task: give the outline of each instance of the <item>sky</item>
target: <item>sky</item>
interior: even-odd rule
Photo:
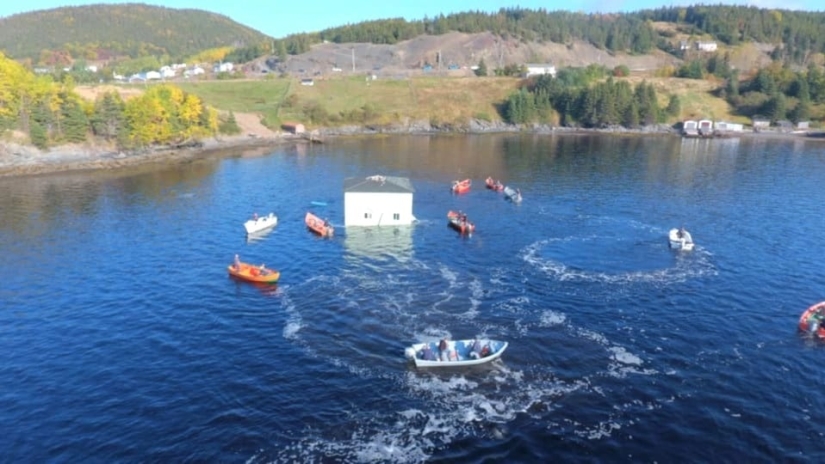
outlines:
[[[775,8],[812,11],[825,11],[825,3],[821,0],[714,0],[710,1],[662,0],[569,0],[562,2],[547,0],[523,0],[512,2],[497,0],[392,0],[387,2],[378,0],[301,0],[295,1],[275,0],[145,0],[134,2],[164,6],[170,8],[193,8],[222,14],[237,22],[275,38],[279,38],[295,33],[320,31],[328,28],[378,19],[399,18],[418,20],[443,14],[473,11],[494,12],[503,7],[514,7],[555,10],[562,9],[587,13],[604,12],[630,12],[667,6],[706,4],[739,4],[756,6],[762,8]],[[0,18],[26,12],[67,6],[107,3],[125,3],[122,1],[96,0],[28,0],[24,1],[0,0]]]

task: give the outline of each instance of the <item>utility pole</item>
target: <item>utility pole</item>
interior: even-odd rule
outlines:
[[[351,47],[352,65],[352,71],[355,72],[355,58],[354,51],[354,47],[355,46]]]

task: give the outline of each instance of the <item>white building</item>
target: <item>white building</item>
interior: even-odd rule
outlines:
[[[156,71],[149,71],[145,73],[145,79],[148,80],[160,80],[162,76],[160,72]]]
[[[557,72],[555,66],[550,64],[525,64],[526,72],[525,77],[528,77],[542,75],[549,75],[555,77]]]
[[[710,41],[705,42],[701,41],[698,41],[695,43],[697,50],[708,52],[712,52],[716,51],[718,47],[716,42]]]
[[[408,225],[415,221],[412,210],[414,189],[408,178],[373,175],[365,178],[347,178],[344,182],[344,214],[345,226],[387,226]]]
[[[176,73],[175,69],[170,66],[164,66],[160,68],[160,73],[163,78],[171,78],[175,77]]]
[[[214,73],[227,72],[232,72],[234,68],[234,67],[233,63],[229,62],[223,62],[219,64],[214,66],[213,71]]]

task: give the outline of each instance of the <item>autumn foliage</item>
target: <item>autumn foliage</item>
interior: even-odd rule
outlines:
[[[72,79],[57,84],[49,77],[36,76],[21,65],[0,53],[0,132],[12,129],[17,129],[28,134],[33,144],[41,148],[67,143],[84,142],[91,136],[115,143],[122,148],[140,148],[156,145],[177,145],[190,143],[216,134],[218,130],[218,118],[216,110],[204,104],[200,98],[173,85],[161,84],[151,87],[143,94],[125,101],[115,92],[102,93],[94,103],[85,101],[74,92]]]

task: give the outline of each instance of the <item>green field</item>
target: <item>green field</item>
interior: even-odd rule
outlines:
[[[413,120],[424,120],[441,123],[464,122],[476,118],[493,121],[500,120],[496,107],[516,89],[520,81],[514,78],[444,78],[426,77],[406,79],[368,80],[362,77],[317,80],[310,86],[300,85],[300,80],[287,78],[256,80],[236,80],[189,82],[177,84],[184,90],[194,94],[219,110],[259,114],[267,126],[276,127],[285,121],[299,121],[310,127],[346,124],[380,124]]]

